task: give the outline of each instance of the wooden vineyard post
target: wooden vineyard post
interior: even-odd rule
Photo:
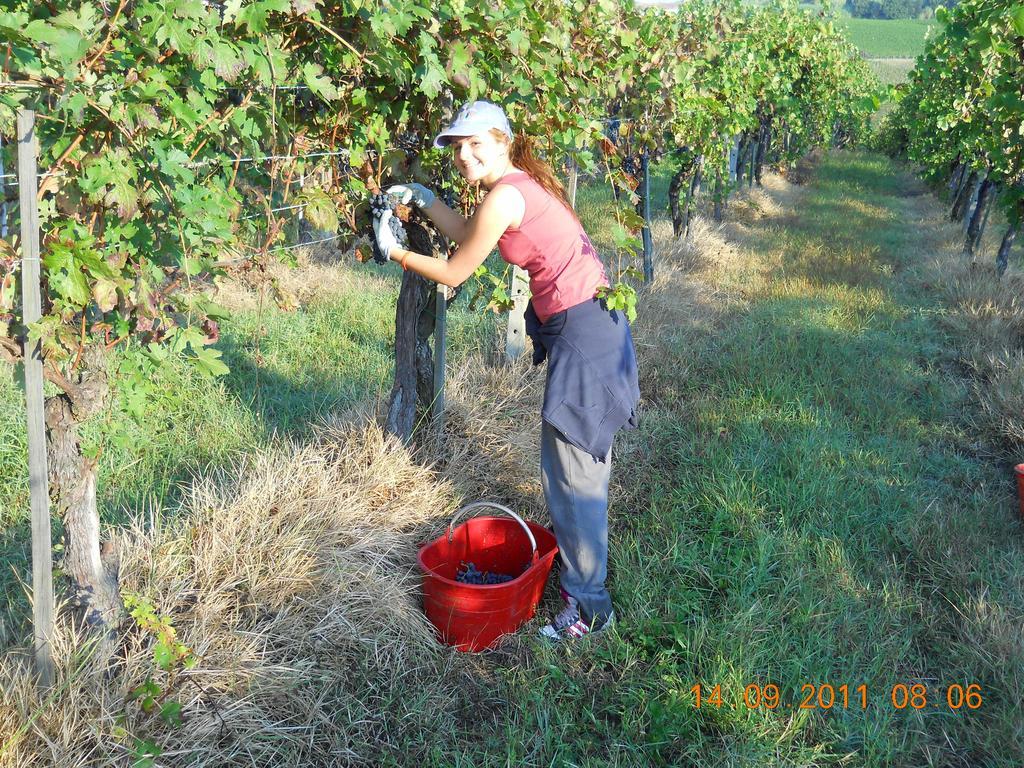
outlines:
[[[984,215],[980,225],[980,228],[977,234],[974,247],[982,249],[980,256],[984,256],[984,242],[983,238],[992,209],[996,206],[996,202],[998,198],[999,188],[995,187],[990,193],[985,209]]]
[[[976,179],[967,199],[967,205],[963,212],[960,220],[964,234],[966,235],[973,216],[972,212],[976,210],[979,194],[987,178],[987,171],[982,171]]]
[[[749,161],[749,168],[746,169],[747,173],[747,181],[748,189],[752,189],[755,179],[755,172],[756,162],[760,148],[759,137],[758,133],[758,138],[754,139],[751,146]]]
[[[644,221],[642,231],[644,280],[649,283],[653,281],[653,243],[650,226],[651,217],[650,210],[650,189],[649,156],[645,150],[641,156],[642,192],[642,214]]]
[[[971,170],[959,188],[954,200],[950,215],[950,221],[959,221],[964,217],[965,209],[969,204],[970,194],[976,182],[978,175],[977,171]]]
[[[695,160],[694,165],[686,198],[686,208],[684,218],[684,238],[688,243],[691,238],[692,224],[696,202],[701,190],[704,158],[703,155],[698,155]]]
[[[996,183],[987,178],[981,184],[977,197],[973,213],[964,220],[968,222],[965,234],[965,240],[963,254],[965,258],[970,258],[973,264],[976,260],[976,249],[980,240],[986,224],[991,203],[996,193]]]
[[[723,195],[724,193],[721,169],[716,167],[715,176],[714,201],[714,211],[713,215],[716,222],[721,222],[723,218]]]
[[[54,620],[54,603],[52,565],[52,552],[43,386],[43,366],[40,342],[30,343],[26,338],[24,349],[25,386],[28,421],[28,439],[32,538],[34,652],[39,686],[44,689],[52,686],[54,675],[51,644]],[[31,110],[21,110],[17,115],[18,173],[22,252],[23,323],[27,325],[39,321],[41,314],[40,257],[39,222],[37,202],[37,157],[38,145],[35,133],[35,113]]]
[[[1005,233],[998,251],[996,263],[998,273],[1001,277],[1008,267],[1009,257],[1014,241],[1021,227],[1021,222],[1017,221],[1009,226]]]

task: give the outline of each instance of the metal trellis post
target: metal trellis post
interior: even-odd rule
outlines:
[[[40,342],[29,342],[26,337],[24,348],[25,385],[28,421],[28,440],[32,534],[34,652],[40,688],[49,688],[53,683],[54,672],[51,645],[54,617],[54,602],[52,568],[52,546],[49,505],[43,383],[43,366]],[[31,110],[21,110],[17,118],[18,164],[22,252],[23,321],[26,326],[39,320],[41,315],[40,257],[39,223],[37,201],[37,162],[38,144],[35,133],[35,113]]]
[[[506,339],[506,356],[510,361],[517,358],[525,351],[525,313],[529,297],[529,279],[526,271],[515,265],[512,271],[510,297],[513,302],[513,308],[509,311]]]
[[[9,211],[6,196],[5,180],[6,175],[3,152],[3,139],[0,135],[0,238],[6,238],[8,235],[8,223]]]
[[[578,166],[573,157],[569,157],[568,179],[566,189],[569,200],[571,206],[575,209],[578,184]]]

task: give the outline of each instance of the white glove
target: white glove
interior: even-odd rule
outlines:
[[[390,261],[392,252],[401,247],[392,228],[393,213],[388,209],[379,217],[375,217],[373,226],[377,244],[380,251]]]
[[[404,184],[394,185],[387,189],[387,194],[391,194],[396,196],[401,204],[407,205],[411,202],[421,209],[425,209],[430,207],[436,199],[436,195],[429,188],[417,183]]]

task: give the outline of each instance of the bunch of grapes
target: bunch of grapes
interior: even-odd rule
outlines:
[[[389,210],[394,211],[398,203],[396,195],[381,193],[373,195],[370,202],[371,211],[375,217],[379,217]]]
[[[504,583],[511,581],[514,577],[509,575],[486,571],[478,571],[472,562],[467,563],[463,562],[456,575],[456,580],[461,583],[479,585],[492,585]]]
[[[372,214],[377,220],[387,211],[391,211],[392,215],[389,221],[389,226],[400,246],[407,247],[408,243],[408,237],[396,212],[398,201],[394,195],[386,194],[376,194],[371,199],[370,206]],[[389,259],[382,253],[374,239],[373,246],[373,259],[380,264],[386,264]]]
[[[395,138],[395,147],[409,153],[417,152],[420,148],[420,138],[416,133],[407,131],[400,134]]]

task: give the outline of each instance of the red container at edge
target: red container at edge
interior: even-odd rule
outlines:
[[[1015,472],[1017,483],[1019,506],[1019,511],[1022,518],[1024,518],[1024,462],[1015,466]]]

